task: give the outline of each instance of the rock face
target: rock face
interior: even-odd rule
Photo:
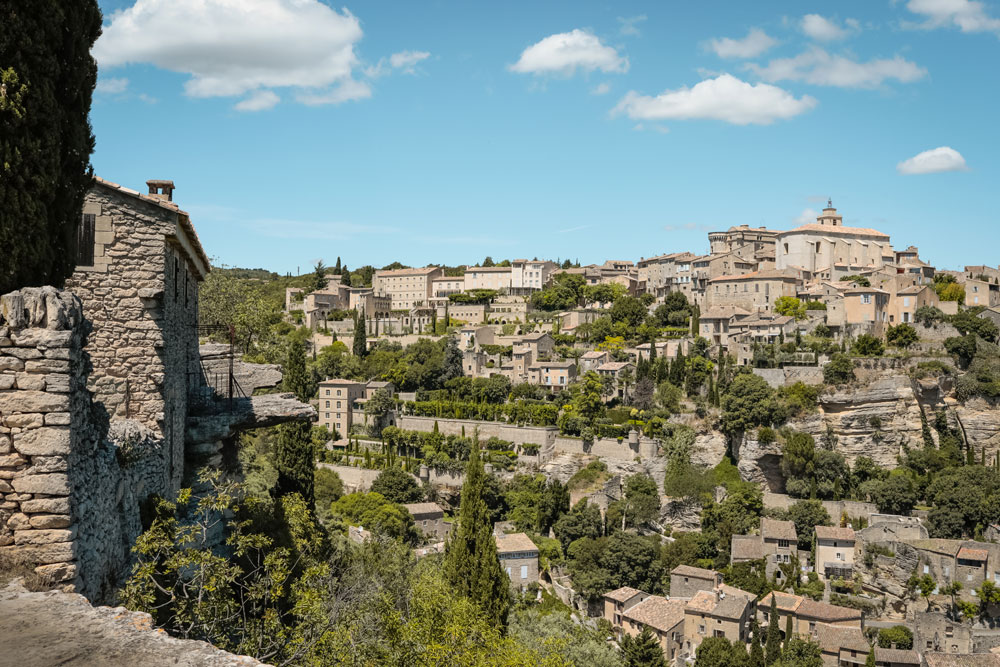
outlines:
[[[124,608],[92,607],[82,595],[52,591],[43,593],[29,592],[16,583],[0,591],[0,634],[3,638],[3,648],[0,652],[0,667],[48,667],[52,665],[120,667],[139,665],[173,665],[181,667],[259,667],[265,664],[251,658],[230,654],[215,648],[206,642],[176,639],[154,628],[149,614],[128,611]]]

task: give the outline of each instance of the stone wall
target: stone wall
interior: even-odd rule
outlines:
[[[787,366],[779,369],[762,369],[754,368],[753,373],[765,379],[771,387],[776,388],[801,382],[810,385],[823,384],[823,368],[816,366]]]
[[[87,193],[83,213],[96,215],[98,242],[94,267],[78,267],[66,286],[82,300],[84,317],[93,325],[86,350],[91,366],[87,385],[112,418],[136,419],[164,440],[170,487],[175,491],[181,486],[184,468],[184,434],[187,411],[187,373],[197,371],[188,365],[198,359],[197,323],[198,281],[180,245],[169,239],[178,237],[178,211],[98,183]]]
[[[87,388],[87,377],[91,364],[86,345],[87,326],[79,299],[69,292],[47,287],[23,289],[0,297],[0,549],[21,554],[37,564],[38,572],[70,585],[94,601],[108,596],[127,565],[130,549],[140,531],[139,505],[149,494],[166,492],[165,462],[160,439],[142,423],[130,420],[111,421],[103,405],[94,402]]]
[[[410,415],[399,416],[398,425],[401,429],[425,432],[432,432],[436,421],[440,433],[446,435],[462,435],[463,427],[466,436],[471,438],[477,429],[481,440],[495,437],[518,444],[536,444],[543,448],[552,444],[558,432],[557,427],[520,426],[508,423],[446,418],[425,417]]]

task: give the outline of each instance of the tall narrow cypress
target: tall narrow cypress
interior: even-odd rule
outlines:
[[[779,620],[776,602],[776,597],[773,592],[768,617],[768,626],[766,634],[765,651],[765,665],[771,665],[781,659],[781,652],[780,631],[778,627]]]
[[[278,427],[275,449],[275,466],[279,475],[273,492],[276,498],[292,493],[299,493],[311,509],[314,505],[314,475],[315,465],[311,434],[311,423],[303,421],[284,423]],[[283,389],[293,393],[300,401],[307,402],[311,397],[311,391],[306,368],[304,344],[299,340],[293,340],[289,346],[283,370]]]
[[[474,437],[462,490],[458,525],[453,531],[446,545],[444,564],[445,575],[454,588],[477,605],[492,624],[504,631],[511,603],[510,581],[500,564],[489,511],[484,499],[485,471],[480,455],[478,433]]]
[[[366,325],[364,311],[363,310],[355,312],[355,321],[354,334],[352,346],[352,351],[355,356],[362,358],[366,356],[367,350],[367,338]]]

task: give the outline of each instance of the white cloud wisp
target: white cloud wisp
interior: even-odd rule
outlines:
[[[705,46],[721,58],[752,58],[760,55],[776,45],[777,41],[758,28],[752,28],[745,37],[738,39],[724,37],[710,40]]]
[[[897,171],[902,174],[907,175],[928,174],[955,171],[964,171],[968,170],[964,157],[957,151],[946,146],[944,146],[922,152],[897,164]]]
[[[773,83],[781,81],[799,81],[816,85],[849,88],[874,88],[891,79],[903,83],[909,83],[919,80],[927,74],[927,70],[897,55],[891,59],[878,59],[861,63],[839,55],[833,55],[817,46],[794,57],[771,60],[766,66],[749,63],[746,67],[764,80]]]
[[[598,70],[608,73],[625,73],[629,67],[628,58],[619,55],[615,49],[602,43],[598,37],[587,31],[575,29],[570,32],[551,35],[528,47],[522,52],[518,61],[508,68],[514,72],[540,75],[549,74],[559,74],[571,77],[578,68],[588,72]]]

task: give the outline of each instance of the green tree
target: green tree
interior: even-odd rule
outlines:
[[[884,345],[881,339],[869,334],[862,334],[855,339],[851,348],[852,354],[857,356],[876,357],[884,355]]]
[[[824,383],[836,385],[845,384],[855,379],[854,366],[853,362],[846,354],[837,353],[832,356],[830,361],[823,368]]]
[[[369,428],[371,435],[378,437],[381,435],[385,419],[395,408],[395,402],[389,391],[384,387],[376,390],[368,401],[365,402],[364,412],[367,423],[370,418]]]
[[[782,471],[786,480],[786,490],[794,497],[807,497],[814,494],[814,486],[816,475],[816,453],[815,442],[812,436],[806,433],[797,432],[788,435],[782,450],[783,454],[781,464]]]
[[[775,392],[762,377],[754,374],[741,374],[733,379],[727,391],[722,398],[721,430],[731,436],[739,434],[761,426],[770,426],[782,423],[787,418],[787,408],[777,397]]]
[[[315,459],[310,422],[296,421],[282,424],[277,427],[277,435],[275,449],[275,464],[278,474],[277,482],[273,492],[277,499],[293,493],[298,494],[310,508],[314,507],[314,479]],[[289,343],[287,359],[284,368],[284,388],[296,395],[298,399],[304,402],[309,400],[313,392],[309,385],[309,377],[306,372],[304,345],[300,340],[294,339]]]
[[[913,646],[913,633],[909,628],[903,625],[896,625],[888,628],[883,628],[878,631],[877,640],[878,646],[882,648],[894,648],[904,650],[910,650]]]
[[[730,642],[726,637],[711,636],[703,639],[696,652],[695,667],[746,667],[751,662],[743,643]]]
[[[913,326],[906,323],[902,323],[889,327],[886,332],[886,339],[889,344],[901,348],[907,348],[911,346],[919,340],[917,332]]]
[[[417,534],[413,518],[402,505],[390,501],[376,491],[366,493],[352,493],[341,497],[330,506],[332,514],[339,516],[352,525],[361,526],[376,534],[399,540],[409,545],[416,544]]]
[[[816,643],[810,640],[792,636],[787,642],[781,658],[775,665],[779,667],[824,667],[821,647]]]
[[[372,483],[370,491],[379,493],[391,502],[403,504],[423,501],[424,493],[413,476],[397,467],[392,467],[381,471]]]
[[[797,320],[805,319],[806,313],[806,307],[805,303],[795,297],[787,296],[777,298],[774,304],[774,310],[778,315],[794,317]]]
[[[318,260],[315,266],[310,286],[311,291],[317,291],[325,289],[328,283],[328,279],[326,275],[327,268],[322,260]]]
[[[592,370],[585,374],[579,390],[574,396],[573,402],[576,410],[589,424],[593,424],[594,420],[601,415],[604,409],[604,404],[602,399],[603,385],[599,375]]]
[[[667,667],[667,663],[663,655],[663,651],[659,642],[648,627],[644,626],[642,632],[634,637],[624,633],[621,642],[622,656],[625,667]]]
[[[767,618],[768,622],[765,645],[765,664],[769,666],[777,662],[781,657],[781,643],[780,630],[778,626],[779,619],[776,602],[776,596],[772,595],[770,605],[769,613]]]
[[[821,501],[813,499],[796,501],[788,509],[788,517],[795,525],[798,541],[799,550],[806,550],[810,549],[815,526],[831,526],[831,518]]]
[[[61,286],[77,265],[77,237],[84,197],[94,180],[90,160],[95,143],[88,118],[98,67],[89,51],[101,32],[101,13],[96,0],[73,2],[13,0],[0,5],[0,116],[0,246],[4,257],[0,264],[0,294],[25,286],[52,285]]]
[[[878,508],[879,512],[889,514],[908,515],[919,500],[916,488],[911,478],[905,474],[892,474],[886,479],[873,485],[870,492],[871,500]]]
[[[355,311],[355,321],[352,354],[362,360],[367,354],[367,337],[365,316],[363,311]]]
[[[603,533],[603,522],[600,510],[597,505],[588,503],[586,499],[581,499],[569,512],[562,515],[553,526],[553,531],[562,546],[565,552],[571,543],[581,538],[597,538]]]
[[[760,636],[761,632],[759,625],[755,617],[752,623],[752,637],[748,663],[749,667],[765,667],[766,662]]]
[[[489,511],[484,500],[485,473],[481,459],[477,434],[471,449],[462,490],[458,524],[447,541],[443,567],[448,580],[456,590],[476,604],[494,627],[505,628],[511,604],[510,581],[500,564]]]

